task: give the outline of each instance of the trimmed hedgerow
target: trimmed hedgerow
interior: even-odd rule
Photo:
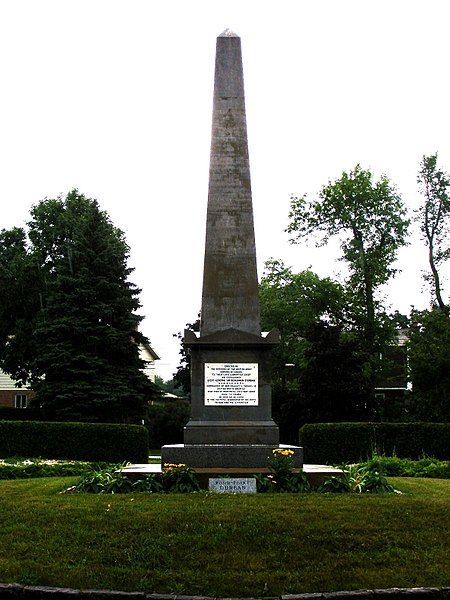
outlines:
[[[0,457],[18,456],[25,457],[35,457],[89,461],[122,462],[126,461],[144,463],[148,462],[148,434],[145,427],[134,425],[55,422],[0,421]]]
[[[5,420],[13,420],[11,421],[23,420],[30,421],[28,420],[36,421],[40,421],[45,420],[43,416],[43,412],[38,408],[29,408],[29,407],[25,410],[20,408],[8,407],[0,407],[0,421]]]
[[[431,456],[435,458],[444,460],[450,458],[450,424],[444,423],[318,423],[304,425],[300,430],[300,444],[304,449],[304,460],[308,463],[333,464],[360,462],[368,460],[374,452],[386,455],[395,455],[401,458],[417,459],[423,456]]]

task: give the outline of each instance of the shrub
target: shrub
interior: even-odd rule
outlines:
[[[40,421],[44,420],[43,413],[39,408],[30,408],[24,409],[9,407],[0,407],[0,420],[11,420],[15,421],[20,420],[25,420]],[[20,388],[17,389],[20,391]]]
[[[190,416],[190,403],[182,399],[177,400],[168,400],[163,403],[157,403],[149,406],[146,413],[145,422],[148,429],[151,448],[158,448],[166,444],[171,444],[182,443],[183,439],[183,430]]]
[[[70,491],[86,492],[91,493],[127,493],[133,491],[133,482],[119,471],[123,465],[112,465],[104,469],[95,471],[87,476],[73,488],[69,488]]]
[[[195,472],[184,464],[165,464],[162,472],[158,473],[150,474],[143,478],[133,481],[121,472],[122,465],[110,465],[108,468],[96,471],[87,476],[75,486],[71,487],[65,492],[79,492],[103,494],[109,494],[143,492],[149,493],[162,492],[167,492],[186,493],[200,490]]]
[[[162,475],[161,479],[164,491],[171,492],[179,492],[184,493],[198,491],[200,488],[195,472],[184,464],[174,464],[166,463],[163,467]]]
[[[374,452],[390,455],[395,454],[402,458],[418,459],[422,456],[426,455],[441,459],[450,459],[450,424],[444,423],[319,423],[304,425],[300,430],[300,443],[303,447],[305,462],[324,464],[334,464],[363,462],[369,459]]]
[[[39,459],[0,459],[0,480],[9,479],[20,479],[42,477],[57,477],[83,475],[93,470],[107,467],[106,463],[95,463],[76,461],[62,461]]]
[[[423,458],[416,461],[409,459],[402,459],[395,456],[389,457],[376,454],[365,463],[370,470],[375,470],[384,476],[397,477],[413,477],[436,478],[450,478],[450,461],[443,461],[433,458]]]
[[[148,435],[145,427],[133,425],[79,423],[48,422],[0,421],[0,457],[17,456],[92,461],[119,462],[123,461],[148,463]]]
[[[293,472],[294,467],[292,450],[283,448],[277,448],[272,451],[272,455],[268,459],[267,464],[270,474],[268,475],[259,474],[255,475],[258,492],[290,492],[299,493],[306,492],[311,490],[308,478],[303,472],[297,473]]]
[[[378,473],[362,465],[344,465],[342,468],[343,474],[336,476],[332,476],[326,479],[321,486],[317,490],[322,493],[392,493],[395,491],[393,486],[387,482],[385,478]]]

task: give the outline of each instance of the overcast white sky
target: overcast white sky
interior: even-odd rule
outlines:
[[[162,359],[158,372],[169,379],[178,363],[178,343],[171,335],[194,319],[200,307],[208,176],[215,38],[228,26],[242,38],[249,141],[259,273],[268,257],[282,258],[297,271],[310,266],[322,276],[340,274],[336,246],[326,249],[289,245],[286,229],[290,193],[313,193],[358,162],[378,175],[385,172],[398,187],[409,208],[418,204],[416,175],[422,155],[439,151],[441,166],[450,171],[450,138],[449,45],[450,3],[446,0],[276,0],[204,0],[0,0],[1,93],[0,98],[0,229],[25,223],[31,206],[42,198],[65,194],[75,186],[87,196],[97,198],[117,226],[125,231],[135,271],[131,279],[142,288],[143,330]],[[400,255],[402,272],[388,287],[392,307],[408,313],[410,305],[425,306],[429,296],[421,294],[420,269],[426,266],[426,252],[415,239]]]

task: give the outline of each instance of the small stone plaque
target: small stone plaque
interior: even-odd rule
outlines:
[[[205,363],[205,406],[258,406],[258,363]]]
[[[209,490],[220,493],[257,493],[256,484],[256,478],[209,478]]]

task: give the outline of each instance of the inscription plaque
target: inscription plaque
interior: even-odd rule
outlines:
[[[205,363],[205,405],[210,406],[234,406],[238,405],[253,406],[258,406],[258,363]]]
[[[256,478],[210,478],[208,487],[210,491],[221,493],[257,493],[256,484]]]

